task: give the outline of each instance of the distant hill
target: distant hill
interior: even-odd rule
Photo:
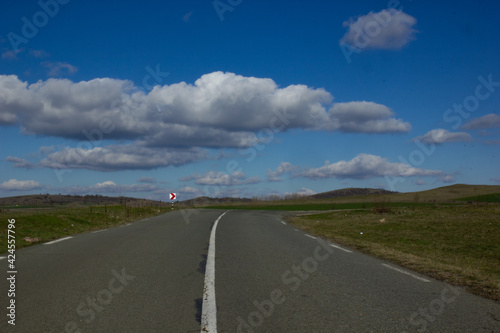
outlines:
[[[127,197],[112,197],[97,195],[87,195],[83,196],[77,195],[61,195],[39,194],[37,195],[31,195],[10,197],[0,198],[0,208],[38,208],[62,206],[75,206],[73,207],[92,205],[118,205],[134,207],[155,206],[162,204],[161,202],[157,201]]]
[[[458,200],[473,201],[481,201],[485,200],[483,196],[487,195],[487,199],[494,202],[500,192],[500,185],[476,185],[457,184],[424,191],[402,193],[370,188],[349,188],[330,191],[307,196],[291,196],[285,199],[267,200],[257,200],[246,198],[232,198],[226,197],[222,198],[200,197],[178,202],[177,204],[183,206],[204,206],[234,204],[280,204],[284,202],[313,202],[317,200],[321,202],[376,202],[380,201],[397,202],[449,202]],[[127,197],[112,197],[97,195],[63,195],[39,194],[37,195],[30,195],[0,198],[0,209],[33,208],[66,207],[75,207],[95,205],[117,205],[135,207],[170,205],[170,201],[158,201]]]
[[[229,197],[219,198],[215,198],[203,196],[202,197],[198,197],[193,199],[186,200],[179,202],[179,204],[189,206],[195,206],[216,205],[220,204],[241,203],[246,203],[254,201],[252,199],[244,198],[233,198]]]
[[[455,184],[429,190],[417,192],[399,193],[386,195],[388,199],[394,201],[413,201],[418,199],[423,202],[428,202],[432,201],[439,202],[454,201],[471,197],[470,200],[474,202],[474,197],[491,194],[500,193],[500,185],[479,185]]]
[[[244,198],[217,198],[201,197],[194,199],[184,201],[180,203],[192,206],[210,206],[234,204],[271,205],[278,205],[286,203],[338,203],[361,202],[379,202],[383,201],[392,202],[454,202],[458,200],[474,201],[487,200],[482,196],[487,195],[487,199],[497,198],[495,194],[500,193],[500,185],[477,185],[455,184],[424,191],[400,193],[382,189],[366,188],[352,188],[340,189],[316,194],[308,196],[301,196],[293,195],[283,198],[256,200]]]
[[[347,189],[342,189],[325,192],[311,195],[306,198],[311,199],[329,199],[333,198],[353,196],[368,195],[375,195],[384,194],[397,193],[382,189],[364,188],[345,188]]]

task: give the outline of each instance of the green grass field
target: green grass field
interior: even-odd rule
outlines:
[[[359,210],[332,212],[288,218],[289,222],[311,234],[323,237],[340,244],[348,246],[369,254],[392,261],[398,264],[453,284],[466,286],[473,293],[500,301],[500,205],[469,205],[456,206],[425,206],[402,208],[391,208],[382,215],[375,210]]]
[[[128,208],[121,206],[90,206],[92,207],[68,208],[32,209],[18,209],[0,213],[0,218],[4,223],[5,228],[0,229],[0,253],[5,253],[7,250],[7,219],[15,219],[16,250],[34,244],[48,241],[70,235],[102,229],[123,224],[149,216],[157,215],[172,210],[168,207],[154,207]],[[25,236],[33,239],[38,238],[41,240],[35,242],[29,242],[24,240]]]
[[[500,193],[495,193],[491,194],[489,194],[474,196],[472,196],[456,199],[460,201],[475,202],[481,202],[496,203],[500,203]]]
[[[434,206],[434,203],[413,203],[391,202],[356,202],[352,203],[338,202],[333,202],[331,203],[293,203],[289,204],[271,203],[266,205],[260,204],[246,204],[224,205],[206,206],[202,208],[215,209],[233,209],[256,210],[269,210],[292,211],[312,211],[335,210],[358,209],[372,209],[380,207],[386,207],[390,208],[401,207],[413,207]]]

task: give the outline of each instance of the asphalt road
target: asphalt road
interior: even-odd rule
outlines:
[[[200,332],[203,328],[210,329],[207,323],[215,323],[218,332],[500,332],[500,304],[470,294],[463,290],[308,235],[283,222],[279,212],[243,211],[228,211],[220,220],[210,243],[213,224],[224,212],[218,210],[174,211],[174,212],[99,232],[83,234],[51,244],[42,244],[16,251],[16,326],[8,325],[9,288],[7,259],[0,259],[1,274],[0,289],[2,313],[0,332]],[[206,284],[211,259],[207,258],[210,246],[214,254],[214,293]],[[23,221],[17,220],[17,228],[21,227]]]

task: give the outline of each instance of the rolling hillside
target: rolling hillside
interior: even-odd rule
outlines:
[[[389,202],[450,202],[460,200],[465,202],[470,201],[484,201],[481,196],[488,195],[488,202],[495,202],[500,192],[500,185],[473,185],[457,184],[424,191],[403,193],[393,192],[381,189],[365,188],[352,188],[340,189],[316,194],[309,196],[278,200],[257,200],[246,198],[218,198],[200,197],[179,202],[183,206],[234,205],[240,204],[253,205],[273,205],[287,203],[293,203],[297,204],[306,203]],[[87,195],[83,196],[73,195],[61,195],[40,194],[32,195],[0,198],[0,209],[30,208],[72,207],[110,205],[136,207],[159,206],[170,204],[170,201],[158,201],[127,197],[112,197],[97,195]]]

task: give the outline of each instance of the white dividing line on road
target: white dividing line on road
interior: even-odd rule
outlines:
[[[102,232],[107,230],[108,229],[104,229],[100,230],[97,230],[90,233],[97,233]]]
[[[0,256],[0,260],[5,259],[8,257],[2,256]]]
[[[284,225],[285,225],[287,224],[283,221],[280,222]]]
[[[381,264],[384,266],[390,269],[394,270],[398,272],[412,277],[423,282],[430,283],[428,282],[432,282],[431,281],[406,271],[392,266],[387,264]]]
[[[204,285],[204,291],[202,307],[201,326],[201,332],[204,333],[208,332],[215,333],[217,332],[217,314],[215,288],[215,241],[216,229],[219,221],[227,212],[227,211],[218,217],[213,226],[211,231],[206,265]]]
[[[348,253],[352,253],[352,251],[350,250],[348,250],[337,245],[336,245],[329,243],[330,246],[346,252]],[[318,238],[307,234],[304,234],[305,236],[313,239],[317,239]],[[297,228],[296,231],[298,231]]]
[[[330,246],[338,249],[348,253],[352,253],[352,251],[350,250],[348,250],[337,245],[331,244],[330,245]]]
[[[49,245],[59,242],[73,238],[74,237],[69,236],[67,237],[61,238],[56,240],[44,243],[43,245]]]

